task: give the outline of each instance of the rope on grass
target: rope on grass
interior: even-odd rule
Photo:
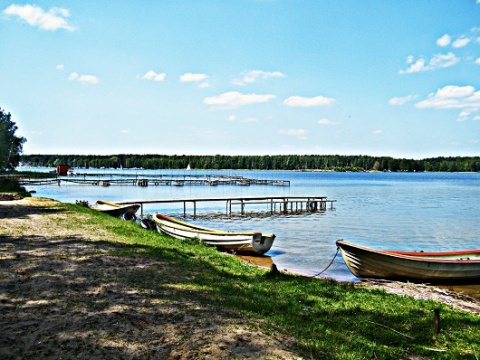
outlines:
[[[406,337],[410,339],[415,340],[415,338],[411,336],[400,332],[390,327],[371,321],[365,320],[364,322],[370,323],[390,330],[402,336]]]

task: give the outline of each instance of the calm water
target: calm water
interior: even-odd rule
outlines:
[[[249,229],[275,233],[277,237],[269,254],[278,268],[314,275],[321,271],[330,263],[336,252],[335,241],[340,238],[372,247],[417,250],[442,250],[470,248],[480,248],[478,224],[480,212],[480,174],[460,173],[328,173],[261,171],[174,171],[157,171],[123,170],[125,174],[144,176],[161,173],[165,175],[174,173],[187,176],[191,174],[236,175],[259,179],[278,179],[291,181],[290,187],[263,185],[242,186],[228,185],[211,186],[201,185],[177,187],[164,185],[143,187],[133,186],[113,186],[107,187],[69,184],[27,187],[27,190],[36,190],[35,196],[46,197],[66,202],[85,200],[92,204],[98,199],[117,201],[146,199],[272,195],[324,196],[336,200],[335,209],[320,213],[296,215],[277,215],[266,217],[250,217],[229,219],[224,216],[207,216],[191,221],[204,225],[228,230]],[[340,280],[355,280],[338,254],[333,265],[322,275]],[[183,213],[183,205],[151,205],[143,207],[145,213],[161,212],[177,216]],[[198,215],[225,214],[225,202],[197,204]],[[247,206],[247,211],[254,208]]]

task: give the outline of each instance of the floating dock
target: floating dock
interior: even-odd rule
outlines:
[[[227,216],[232,216],[232,214],[237,213],[244,215],[247,213],[246,208],[251,205],[266,205],[266,213],[275,214],[289,214],[305,212],[327,211],[327,204],[330,204],[330,209],[334,209],[333,205],[336,200],[331,200],[324,196],[254,196],[252,197],[237,197],[215,198],[200,198],[178,199],[162,199],[144,200],[124,201],[116,202],[119,204],[131,204],[135,203],[141,205],[141,216],[143,216],[143,206],[146,204],[157,204],[176,203],[183,204],[183,216],[187,217],[187,204],[191,204],[194,219],[197,215],[197,205],[201,203],[221,202],[225,202],[225,212]]]

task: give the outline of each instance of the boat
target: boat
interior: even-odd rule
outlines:
[[[136,217],[135,213],[130,211],[126,211],[121,215],[121,219],[125,221],[136,221]]]
[[[134,215],[140,207],[140,204],[128,204],[122,205],[112,202],[101,200],[97,200],[95,205],[91,208],[113,216],[122,217],[126,213],[132,214]]]
[[[145,217],[140,220],[141,227],[147,230],[154,230],[156,229],[156,225],[154,221],[151,219]]]
[[[358,278],[379,278],[391,280],[405,280],[416,282],[451,284],[460,283],[480,283],[480,249],[453,251],[437,251],[433,252],[423,251],[380,250],[358,245],[344,240],[337,240],[336,244],[349,270]]]
[[[264,254],[269,251],[273,244],[275,238],[275,234],[264,234],[258,231],[225,231],[203,227],[196,225],[174,218],[156,212],[153,217],[159,232],[169,235],[178,239],[197,239],[208,245],[217,247],[224,250],[237,252],[248,253]]]

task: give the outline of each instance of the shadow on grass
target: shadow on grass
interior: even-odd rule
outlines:
[[[0,357],[4,359],[57,357],[130,358],[167,358],[178,349],[200,354],[220,327],[229,323],[230,319],[241,319],[240,314],[222,310],[198,300],[209,290],[194,289],[195,269],[199,269],[199,261],[194,252],[188,253],[171,248],[163,249],[146,245],[130,245],[100,241],[91,241],[78,236],[66,238],[62,237],[46,237],[38,235],[19,238],[12,236],[0,236],[0,329]],[[263,348],[252,341],[243,343],[238,349],[248,347],[249,353],[269,352],[268,345]],[[212,274],[216,272],[214,267],[206,265],[201,270]]]
[[[0,201],[0,219],[15,218],[26,218],[30,215],[47,214],[57,213],[67,211],[62,207],[53,207],[50,205],[43,206],[39,205],[33,206],[21,206],[13,205],[8,202]]]

